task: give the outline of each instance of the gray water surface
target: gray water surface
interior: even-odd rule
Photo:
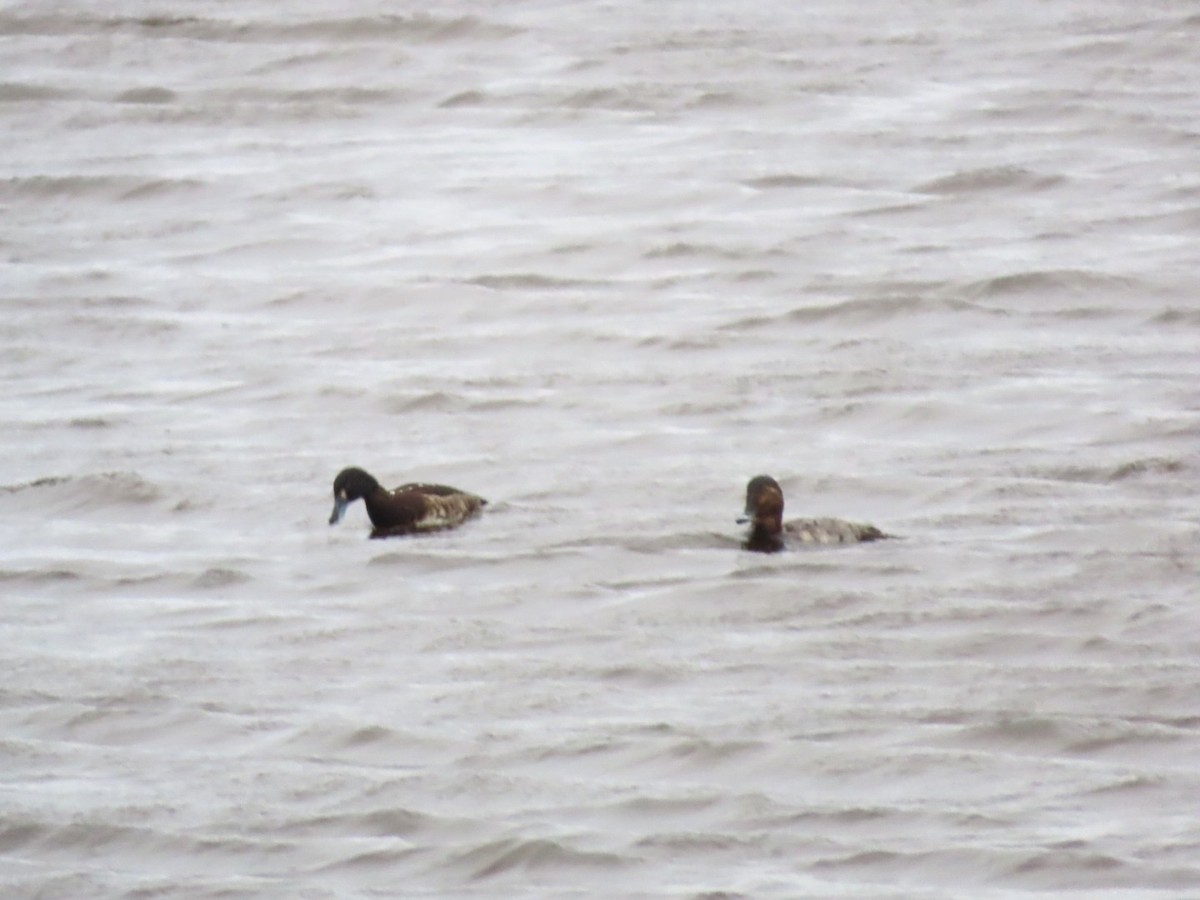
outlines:
[[[13,898],[587,897],[1200,898],[1200,511],[1200,52],[1200,15],[1190,3],[639,3],[461,2],[446,12],[404,3],[5,3],[0,12],[0,261],[0,893]],[[374,542],[361,503],[330,529],[331,479],[353,463],[387,482],[444,481],[490,498],[486,514],[455,532]],[[766,556],[739,550],[744,483],[762,471],[783,483],[790,513],[870,521],[902,540]]]

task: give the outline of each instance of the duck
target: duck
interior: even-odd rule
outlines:
[[[874,525],[850,522],[834,518],[814,518],[783,521],[784,500],[782,489],[777,481],[769,475],[760,475],[751,479],[747,486],[744,514],[737,519],[738,523],[751,523],[751,528],[743,545],[744,549],[759,552],[775,552],[785,549],[787,537],[804,544],[824,545],[857,543],[892,538]]]
[[[404,484],[390,491],[382,487],[375,477],[359,467],[350,467],[341,471],[333,481],[334,507],[329,520],[330,526],[339,523],[351,502],[363,499],[372,525],[371,538],[381,538],[442,530],[456,527],[479,512],[488,502],[476,495],[445,485],[418,483]]]

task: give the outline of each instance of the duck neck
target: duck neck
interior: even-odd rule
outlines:
[[[781,538],[778,530],[772,530],[768,525],[761,522],[755,522],[744,545],[746,549],[761,552],[775,552],[784,549],[784,543]]]

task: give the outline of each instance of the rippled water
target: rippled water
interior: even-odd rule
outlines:
[[[153,3],[12,3],[0,7],[0,309],[0,654],[0,885],[7,897],[627,896],[632,897],[1181,897],[1200,894],[1200,638],[1199,593],[1200,266],[1200,15],[1181,3],[932,4],[461,3],[445,14],[406,4],[225,4],[198,0],[168,12]],[[489,497],[487,513],[456,532],[372,542],[362,504],[328,528],[331,478],[352,463],[388,482],[440,480]],[[783,482],[790,512],[874,522],[903,540],[762,557],[739,550],[744,482],[763,471]]]

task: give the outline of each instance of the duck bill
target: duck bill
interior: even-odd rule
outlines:
[[[751,520],[751,516],[748,514],[741,515],[735,520],[737,524],[748,524]]]
[[[337,524],[342,518],[349,504],[348,500],[339,498],[335,500],[335,504],[329,520],[330,525]]]

